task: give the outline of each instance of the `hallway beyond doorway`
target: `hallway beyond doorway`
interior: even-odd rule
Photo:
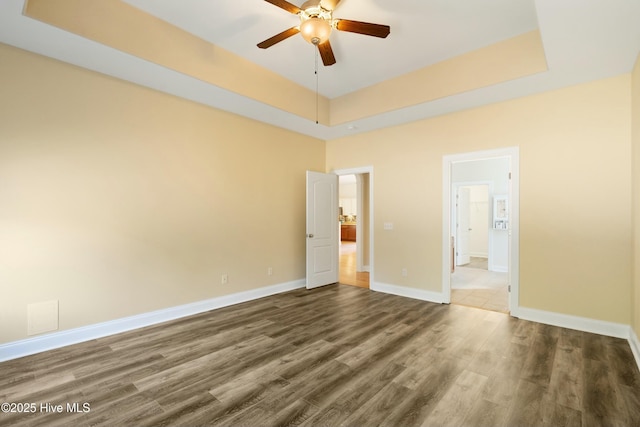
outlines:
[[[487,209],[491,223],[480,227],[488,227],[489,237],[487,253],[469,250],[469,256],[487,257],[489,272],[506,272],[506,295],[508,313],[516,318],[519,314],[519,226],[520,210],[519,199],[520,171],[519,148],[517,146],[448,155],[443,155],[442,182],[442,268],[442,289],[445,303],[457,302],[461,303],[460,299],[453,296],[455,268],[468,263],[457,261],[458,246],[456,240],[457,216],[457,187],[468,185],[489,185],[489,197]],[[492,293],[497,290],[460,290],[464,293]],[[464,304],[469,303],[469,299],[465,298]],[[485,270],[474,269],[481,272]]]
[[[341,241],[339,251],[340,255],[339,266],[339,282],[342,284],[365,288],[369,288],[369,272],[357,272],[356,249],[356,242]]]

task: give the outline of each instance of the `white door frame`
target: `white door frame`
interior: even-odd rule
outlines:
[[[337,175],[356,175],[358,186],[357,190],[358,204],[358,212],[363,212],[362,189],[362,182],[358,175],[365,174],[369,174],[369,271],[370,275],[369,277],[370,289],[374,281],[374,197],[374,183],[373,166],[332,170],[331,172]],[[356,252],[358,259],[358,268],[363,268],[362,263],[362,239],[357,238],[358,235],[362,235],[361,222],[357,221],[356,226]]]
[[[510,210],[510,224],[509,235],[510,239],[509,250],[509,283],[511,290],[509,297],[509,304],[510,314],[517,318],[519,314],[519,177],[519,147],[508,147],[499,149],[448,155],[443,156],[443,188],[442,217],[443,221],[442,232],[442,291],[444,303],[451,303],[451,276],[450,271],[452,259],[451,250],[451,235],[452,217],[451,206],[452,188],[451,178],[452,164],[460,162],[484,160],[495,158],[508,158],[510,162],[511,179],[509,192]]]

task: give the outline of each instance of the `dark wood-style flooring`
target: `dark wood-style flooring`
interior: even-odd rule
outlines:
[[[421,426],[640,426],[640,376],[627,341],[519,320],[505,314],[460,306],[435,304],[374,292],[353,286],[333,285],[310,291],[302,289],[0,364],[0,402],[36,403],[39,409],[33,414],[0,413],[0,425],[61,426],[107,425],[112,426],[185,426],[208,425],[235,426]],[[63,413],[43,412],[40,404],[64,405]],[[87,412],[67,413],[66,403],[77,403],[76,409],[91,409]]]

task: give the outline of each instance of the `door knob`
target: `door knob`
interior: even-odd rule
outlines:
[[[308,239],[309,238],[313,238],[315,236],[312,234],[307,234]]]

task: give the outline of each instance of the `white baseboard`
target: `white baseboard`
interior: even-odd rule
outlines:
[[[99,338],[192,315],[305,287],[305,279],[265,287],[164,309],[78,328],[53,333],[0,345],[0,362]],[[634,330],[628,325],[522,307],[511,315],[522,319],[572,329],[620,338],[627,339],[640,370],[640,342]],[[370,284],[370,290],[436,303],[444,303],[444,298],[442,293],[376,282]]]
[[[445,299],[442,293],[411,288],[388,284],[377,282],[373,282],[370,286],[371,290],[415,299],[437,303],[444,303]]]
[[[527,308],[520,306],[516,312],[511,311],[513,316],[523,319],[560,327],[614,337],[620,338],[629,339],[629,334],[630,326],[628,325],[563,314],[535,309]]]
[[[471,257],[484,258],[488,259],[488,253],[486,252],[470,252],[470,254],[469,254]]]
[[[91,325],[44,335],[4,344],[0,344],[0,362],[66,346],[136,329],[208,311],[300,288],[305,287],[305,279],[269,286],[210,299],[164,309]]]

